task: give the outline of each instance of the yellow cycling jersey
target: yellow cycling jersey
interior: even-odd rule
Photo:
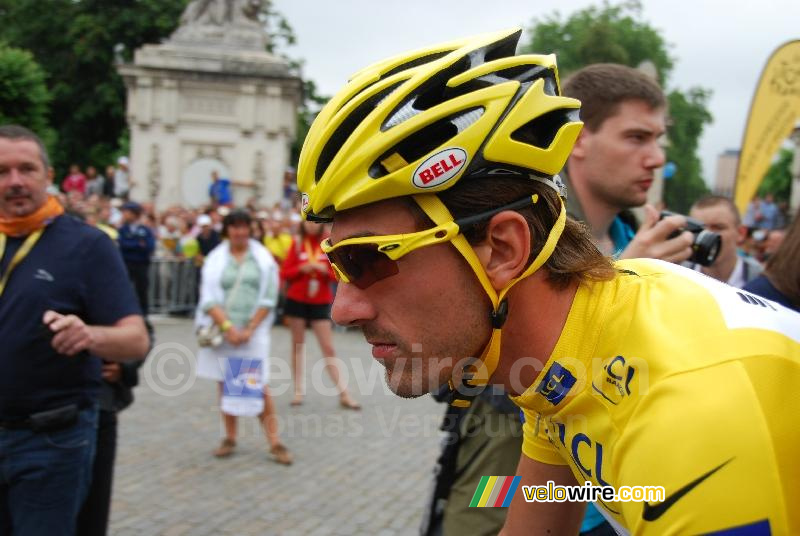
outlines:
[[[655,502],[597,502],[611,522],[635,534],[800,534],[800,316],[786,308],[671,263],[644,259],[616,262],[620,274],[612,281],[580,284],[558,343],[532,386],[514,400],[525,412],[523,453],[545,464],[568,464],[580,485],[587,481],[604,486],[664,486],[666,500]]]

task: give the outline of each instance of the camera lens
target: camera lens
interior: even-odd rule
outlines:
[[[721,243],[721,238],[719,234],[705,230],[701,230],[696,236],[692,247],[694,251],[689,261],[705,266],[710,266],[716,259],[720,251]]]

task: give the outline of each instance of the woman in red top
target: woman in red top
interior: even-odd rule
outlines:
[[[284,314],[291,332],[294,351],[293,360],[293,372],[295,392],[291,405],[296,406],[302,404],[304,393],[304,340],[306,325],[310,324],[326,361],[326,368],[339,392],[341,406],[347,409],[359,410],[360,406],[349,394],[342,381],[333,345],[332,324],[330,317],[330,307],[333,301],[333,292],[330,285],[335,281],[335,275],[327,258],[320,246],[325,226],[304,220],[301,225],[299,237],[293,242],[281,267],[281,276],[288,284]]]

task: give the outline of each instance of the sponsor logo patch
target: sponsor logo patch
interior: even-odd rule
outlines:
[[[536,388],[536,392],[540,393],[554,406],[561,402],[576,382],[576,378],[569,370],[557,363],[553,363],[542,380]]]
[[[436,187],[441,185],[453,178],[464,168],[468,159],[467,151],[457,147],[451,147],[435,154],[429,157],[418,166],[413,175],[413,183],[416,187],[426,189]]]
[[[615,406],[620,403],[624,397],[632,395],[632,382],[636,376],[636,369],[631,365],[631,360],[619,355],[604,362],[602,369],[594,378],[592,384],[592,388],[596,395],[600,396]],[[633,382],[633,391],[638,391],[639,389],[637,382]]]

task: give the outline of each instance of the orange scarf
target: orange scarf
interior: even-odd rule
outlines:
[[[6,219],[0,218],[0,233],[15,237],[28,235],[36,230],[44,227],[58,216],[64,213],[64,209],[54,196],[49,196],[46,202],[39,208],[29,215],[18,218],[10,218]]]

